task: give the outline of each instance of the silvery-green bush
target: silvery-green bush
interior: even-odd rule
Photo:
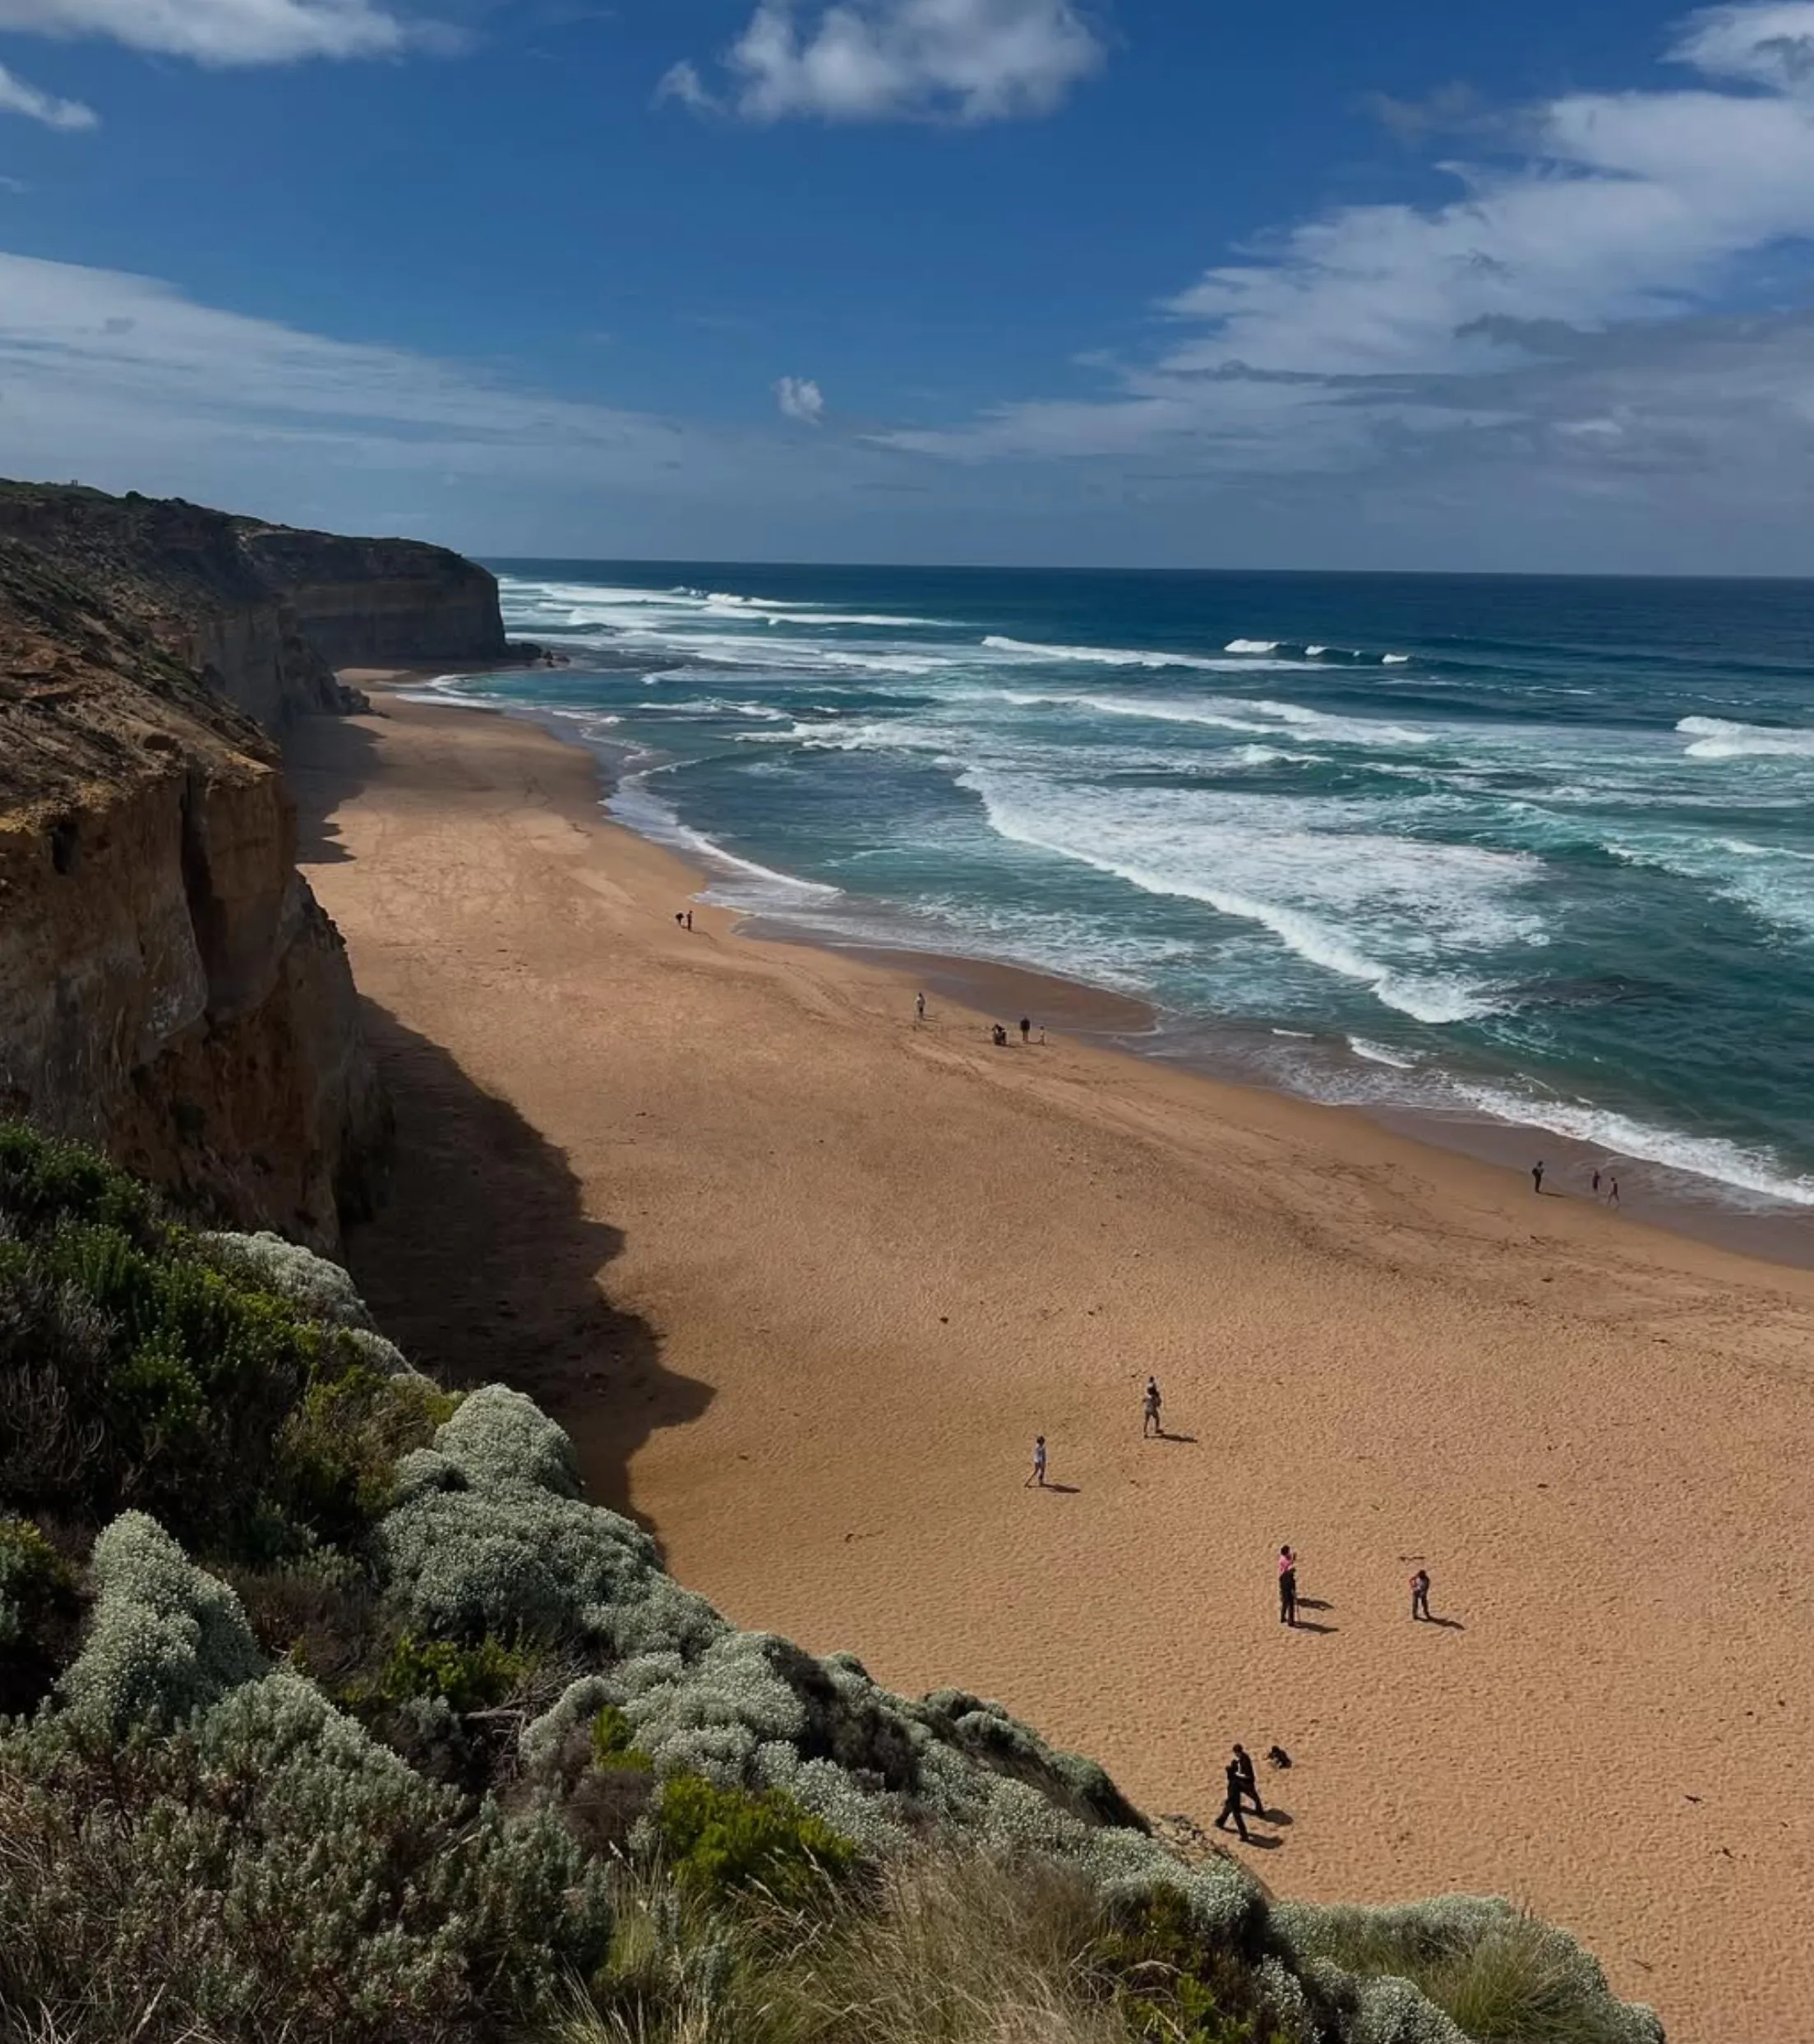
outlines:
[[[378,1526],[374,1548],[385,1590],[413,1626],[453,1636],[529,1635],[580,1645],[611,1660],[659,1649],[693,1656],[731,1630],[705,1600],[684,1590],[661,1568],[653,1541],[627,1518],[579,1500],[570,1442],[526,1399],[496,1386],[473,1392],[436,1435],[432,1448],[407,1456],[398,1465],[399,1504]]]
[[[0,1812],[9,1840],[7,1880],[0,1883],[0,2008],[79,2012],[85,2035],[303,2037],[355,2044],[481,2034],[545,2010],[603,1954],[611,1923],[603,1881],[558,1825],[538,1814],[510,1819],[425,1780],[296,1676],[282,1672],[240,1687],[173,1737],[136,1733],[115,1749],[65,1714],[0,1738]]]
[[[350,1275],[344,1268],[272,1232],[250,1234],[221,1232],[199,1234],[197,1243],[209,1259],[232,1278],[285,1299],[310,1318],[335,1327],[376,1332],[371,1315]]]
[[[135,1724],[170,1727],[264,1672],[265,1664],[234,1591],[188,1561],[179,1545],[152,1518],[130,1511],[116,1519],[95,1540],[90,1559],[97,1600],[83,1647],[59,1684],[71,1714],[96,1730],[121,1737]]]
[[[1535,1920],[1502,1898],[1449,1895],[1417,1903],[1369,1907],[1278,1903],[1271,1913],[1275,1932],[1306,1972],[1332,1966],[1362,1985],[1356,2021],[1364,2044],[1396,2044],[1401,2033],[1391,2028],[1396,2005],[1380,1983],[1408,1979],[1450,2013],[1450,2030],[1429,2032],[1437,2044],[1452,2044],[1485,2026],[1486,2034],[1566,2037],[1573,2044],[1660,2044],[1663,2029],[1653,2010],[1614,1997],[1596,1960],[1567,1931]],[[1410,2027],[1401,2032],[1408,2044],[1423,2044],[1424,2032]]]

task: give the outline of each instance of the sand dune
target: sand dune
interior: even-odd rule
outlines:
[[[1213,1816],[1228,1741],[1286,1746],[1298,1765],[1263,1783],[1290,1819],[1256,1826],[1249,1861],[1281,1892],[1369,1900],[1456,1888],[1510,1893],[1585,1936],[1622,1994],[1652,2001],[1686,2044],[1814,2040],[1814,1955],[1802,1932],[1814,1861],[1810,1564],[1814,1541],[1814,1278],[1664,1236],[1572,1198],[1535,1198],[1525,1176],[1424,1148],[1353,1117],[1161,1070],[1058,1031],[1046,1048],[993,1050],[979,1017],[937,997],[924,1030],[898,972],[738,936],[710,909],[688,935],[672,920],[697,882],[664,854],[598,821],[589,759],[520,723],[389,699],[383,716],[306,731],[294,764],[313,879],[347,938],[414,1142],[391,1206],[353,1248],[379,1315],[432,1363],[533,1373],[584,1442],[599,1490],[626,1497],[661,1534],[674,1570],[747,1624],[855,1651],[898,1687],[974,1686],[1105,1761],[1148,1809]],[[1277,1623],[1271,1557],[1284,1539],[1301,1548],[1306,1626]],[[1157,1373],[1173,1439],[1142,1441],[1138,1391]],[[1411,1624],[1406,1580],[1423,1559],[1439,1626]],[[1054,1489],[1022,1486],[1037,1431],[1050,1438]]]

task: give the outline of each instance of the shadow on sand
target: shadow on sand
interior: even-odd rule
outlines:
[[[589,1500],[628,1511],[630,1458],[657,1430],[697,1420],[710,1403],[711,1387],[665,1370],[654,1333],[640,1317],[615,1309],[602,1290],[606,1270],[623,1248],[623,1232],[584,1213],[579,1186],[563,1156],[510,1105],[478,1087],[448,1053],[368,1000],[362,1004],[364,1030],[397,1116],[387,1189],[375,1217],[350,1232],[347,1258],[380,1327],[425,1369],[454,1387],[501,1381],[532,1396],[575,1437]]]

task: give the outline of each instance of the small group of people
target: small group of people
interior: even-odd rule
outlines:
[[[1149,1375],[1142,1396],[1142,1438],[1165,1437],[1161,1419],[1162,1397],[1155,1376]],[[1049,1461],[1046,1438],[1042,1433],[1035,1438],[1032,1468],[1023,1488],[1050,1488],[1047,1481]]]
[[[1299,1593],[1297,1576],[1298,1557],[1294,1548],[1288,1543],[1281,1546],[1277,1563],[1280,1622],[1293,1627],[1298,1624]],[[1429,1604],[1431,1579],[1428,1570],[1420,1566],[1410,1579],[1411,1619],[1433,1622]]]
[[[692,931],[694,925],[693,911],[690,908],[683,911],[676,911],[675,917],[676,925],[688,931]]]
[[[1010,1042],[1009,1033],[1006,1027],[998,1022],[993,1026],[991,1033],[994,1044],[998,1047],[1005,1047]],[[1022,1045],[1031,1044],[1032,1023],[1030,1017],[1023,1016],[1018,1022],[1018,1031]],[[1045,1041],[1044,1028],[1041,1031],[1041,1042]]]
[[[1621,1205],[1618,1179],[1595,1166],[1591,1174],[1591,1193],[1596,1201],[1604,1197],[1608,1206],[1615,1207]],[[1535,1192],[1541,1195],[1547,1166],[1540,1158],[1530,1167]]]

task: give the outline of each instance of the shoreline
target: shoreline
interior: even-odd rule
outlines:
[[[593,760],[520,719],[402,703],[301,733],[293,763],[311,876],[346,938],[404,1128],[391,1202],[350,1245],[362,1290],[405,1350],[462,1383],[504,1377],[542,1396],[575,1437],[591,1494],[640,1516],[678,1576],[744,1625],[858,1654],[881,1682],[912,1693],[952,1683],[997,1697],[1059,1743],[1099,1758],[1143,1808],[1212,1816],[1228,1740],[1290,1750],[1299,1765],[1266,1787],[1292,1820],[1242,1855],[1279,1893],[1380,1902],[1448,1890],[1507,1893],[1585,1938],[1622,1994],[1659,2005],[1676,2041],[1805,2037],[1814,1981],[1797,1913],[1813,1852],[1814,1280],[1568,1200],[1536,1200],[1503,1171],[1380,1130],[1362,1115],[1182,1072],[1074,1036],[1003,1053],[943,998],[916,1031],[907,980],[835,953],[738,936],[730,912],[697,906],[695,933],[676,930],[689,869],[601,813]],[[1302,1549],[1315,1630],[1278,1626],[1267,1559],[1285,1538]],[[1401,1608],[1405,1576],[1427,1559],[1447,1628],[1411,1627]],[[1165,1387],[1167,1440],[1140,1440],[1138,1389],[1150,1368]],[[1054,1488],[1022,1487],[1032,1433],[1052,1440]]]
[[[1757,1195],[1752,1206],[1741,1188],[1523,1122],[1406,1101],[1326,1099],[1262,1071],[1238,1047],[1251,1032],[1216,1023],[1173,1026],[1149,999],[1010,960],[835,938],[779,912],[736,910],[737,934],[757,941],[794,945],[870,964],[905,981],[922,980],[977,1014],[1013,1024],[1018,1013],[1041,1007],[1049,1024],[1103,1039],[1120,1053],[1328,1111],[1359,1114],[1383,1132],[1525,1178],[1537,1159],[1545,1162],[1545,1194],[1592,1203],[1591,1176],[1597,1169],[1620,1183],[1619,1216],[1716,1248],[1796,1269],[1814,1270],[1814,1211]],[[714,877],[706,863],[612,810],[611,801],[623,778],[610,745],[588,741],[561,719],[529,706],[451,696],[417,699],[519,720],[591,758],[599,774],[601,818],[670,855],[692,875],[695,893],[709,894]],[[457,677],[450,670],[390,671],[344,678],[371,681],[379,687]],[[1318,1049],[1338,1059],[1332,1036],[1317,1036]]]

